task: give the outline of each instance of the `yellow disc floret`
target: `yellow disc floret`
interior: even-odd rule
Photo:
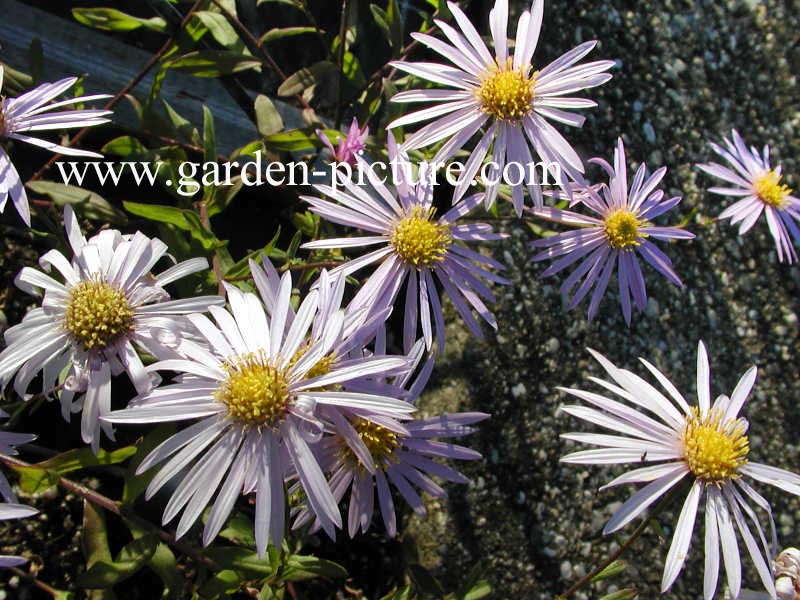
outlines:
[[[691,417],[687,419],[683,434],[684,458],[690,470],[697,478],[709,483],[721,483],[738,477],[738,469],[746,463],[749,450],[749,441],[746,435],[747,425],[743,419],[730,419],[723,421],[723,413],[718,409],[712,409],[704,418],[696,407]]]
[[[788,203],[788,197],[793,191],[786,185],[780,183],[781,179],[781,175],[774,170],[769,170],[763,172],[756,176],[753,184],[754,190],[760,200],[773,207],[779,209],[784,208]]]
[[[390,242],[399,257],[406,263],[419,269],[428,268],[443,260],[452,241],[449,225],[432,221],[434,209],[420,206],[414,206],[409,213],[397,222],[390,236]]]
[[[304,376],[304,379],[309,379],[322,376],[328,374],[336,361],[336,357],[335,354],[328,354],[322,358],[308,370]],[[296,351],[290,360],[287,366],[287,369],[291,368],[306,354],[309,349],[309,345],[304,345]]]
[[[512,122],[518,121],[532,110],[533,104],[535,79],[529,76],[522,70],[514,70],[510,58],[504,67],[495,67],[484,76],[476,93],[482,111],[500,120]]]
[[[621,249],[640,245],[640,239],[648,235],[640,233],[639,228],[643,224],[634,213],[626,209],[617,209],[606,216],[604,220],[604,230],[608,241],[612,248],[617,248]]]
[[[391,463],[396,461],[393,456],[395,452],[401,445],[401,436],[390,430],[365,419],[358,418],[351,423],[358,435],[369,451],[373,459],[375,468],[384,471]],[[352,467],[360,466],[359,460],[342,438],[341,443],[341,459]]]
[[[274,426],[280,423],[286,414],[291,402],[287,372],[273,365],[264,354],[259,352],[235,357],[222,364],[227,376],[219,385],[214,395],[215,399],[226,405],[230,417],[243,424],[258,426]]]
[[[63,328],[86,350],[103,349],[120,337],[132,331],[134,324],[134,310],[123,291],[97,278],[80,282],[70,289],[63,321]]]

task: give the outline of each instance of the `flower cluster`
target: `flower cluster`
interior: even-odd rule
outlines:
[[[477,460],[480,453],[452,442],[490,415],[478,411],[416,417],[418,400],[446,346],[448,302],[475,338],[500,327],[492,311],[496,286],[510,285],[501,263],[487,254],[508,235],[475,215],[480,208],[546,221],[569,231],[547,231],[532,243],[534,263],[550,261],[541,278],[568,272],[560,288],[569,311],[588,298],[588,319],[594,319],[614,281],[626,325],[647,306],[646,264],[678,288],[684,285],[664,247],[696,237],[681,224],[656,224],[683,199],[664,191],[667,168],[630,167],[621,133],[611,158],[588,159],[604,173],[602,182],[592,181],[581,156],[553,123],[580,128],[595,100],[574,95],[608,83],[614,60],[582,61],[598,44],[587,40],[540,68],[534,58],[544,20],[545,0],[534,0],[518,19],[513,44],[508,39],[509,1],[496,0],[488,16],[489,45],[458,4],[446,3],[455,24],[433,19],[439,34],[413,33],[412,38],[447,62],[414,62],[398,51],[390,65],[402,73],[401,86],[415,80],[427,86],[390,95],[393,103],[426,105],[396,117],[369,142],[372,150],[384,133],[393,184],[378,178],[364,153],[370,129],[354,120],[336,147],[320,128],[315,131],[332,159],[371,174],[366,183],[340,171],[299,198],[310,207],[311,241],[294,241],[282,274],[266,254],[251,253],[246,277],[223,275],[216,253],[212,280],[189,279],[210,269],[206,257],[175,261],[162,239],[106,228],[87,239],[70,204],[63,210],[63,251],[53,248],[16,276],[15,285],[41,302],[6,332],[0,357],[0,391],[10,387],[25,402],[36,396],[58,398],[64,420],[81,412],[81,438],[98,455],[103,434],[114,442],[115,427],[182,423],[139,461],[136,474],[151,474],[144,497],[168,493],[162,524],[176,520],[176,540],[202,521],[204,546],[216,540],[243,495],[253,500],[255,546],[259,557],[284,543],[287,530],[367,532],[378,512],[389,537],[397,535],[399,498],[421,517],[427,511],[419,490],[440,498],[447,494],[441,482],[467,484],[467,478],[443,460]],[[661,592],[669,591],[685,564],[699,512],[704,520],[704,599],[713,600],[723,568],[729,595],[742,598],[741,543],[770,598],[797,598],[800,560],[794,548],[777,555],[777,537],[770,506],[749,480],[800,496],[800,476],[752,460],[748,422],[741,414],[756,380],[756,367],[747,370],[731,393],[712,399],[709,361],[702,341],[697,350],[697,403],[689,403],[667,376],[646,360],[641,361],[664,391],[590,349],[611,380],[591,379],[615,397],[579,389],[561,388],[584,403],[564,406],[561,411],[605,431],[565,433],[561,438],[595,447],[564,455],[566,464],[636,465],[601,488],[641,484],[613,515],[603,531],[611,534],[686,489],[662,573]],[[780,262],[796,262],[800,203],[771,162],[767,145],[760,154],[736,132],[711,149],[725,161],[697,165],[701,171],[727,183],[708,192],[739,199],[719,214],[746,234],[764,213]],[[58,99],[78,82],[70,77],[0,101],[0,136],[71,156],[98,157],[97,153],[31,137],[34,132],[96,126],[108,121],[109,110],[81,108],[106,94]],[[209,252],[225,246],[211,241],[209,210],[222,211],[209,189],[197,209],[167,207],[162,222],[188,232]],[[25,188],[5,149],[0,148],[0,213],[10,198],[27,227],[32,221]],[[37,511],[19,503],[7,479],[0,473],[0,519],[26,518]],[[437,194],[436,170],[459,153],[468,155],[452,194]],[[328,266],[326,261],[295,262],[297,246],[325,257],[367,247],[362,255]],[[0,431],[0,455],[9,455],[36,436]],[[136,392],[121,400],[112,390],[122,374]],[[391,316],[401,315],[402,332],[393,346]],[[211,282],[219,285],[219,294],[191,296]],[[324,237],[335,225],[363,232]],[[539,158],[545,166],[542,177],[524,168]],[[0,567],[20,564],[25,559],[0,555]],[[544,191],[541,182],[554,175],[560,189]],[[340,60],[356,64],[341,39]],[[475,175],[488,169],[489,182],[480,189]],[[284,137],[285,149],[309,132]],[[172,285],[180,280],[185,294],[173,296]],[[520,176],[506,186],[500,181],[516,170]],[[215,144],[209,121],[203,142]],[[364,276],[355,289],[348,287],[355,275]],[[304,275],[294,279],[291,270],[299,265]],[[416,168],[409,156],[426,158]]]

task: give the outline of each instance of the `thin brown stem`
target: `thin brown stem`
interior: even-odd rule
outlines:
[[[218,295],[225,297],[224,278],[222,272],[218,256],[215,252],[212,258],[212,268],[218,283]],[[208,209],[205,200],[204,200],[199,203],[200,220],[203,226],[211,232],[210,220],[208,213]]]
[[[268,66],[279,76],[282,81],[286,80],[287,76],[274,59],[269,52],[258,40],[241,21],[217,0],[212,0],[213,4],[217,7],[229,22],[241,35],[245,37],[252,50],[258,51],[263,57]],[[299,94],[295,96],[299,104],[305,109],[313,110],[310,104]]]
[[[105,110],[111,110],[117,104],[135,87],[139,84],[146,75],[160,60],[169,49],[177,36],[184,28],[192,16],[198,9],[204,0],[196,0],[186,15],[181,22],[178,28],[162,46],[148,61],[140,71],[122,88],[115,95],[104,107]],[[27,183],[39,180],[62,156],[61,154],[55,154],[28,181]],[[82,129],[64,144],[71,147],[78,142],[86,135],[90,128],[88,125]]]
[[[180,541],[176,540],[174,535],[161,529],[127,510],[118,502],[96,491],[63,476],[59,476],[56,483],[65,490],[74,494],[120,517],[136,522],[136,524],[153,532],[164,542],[171,545],[194,560],[212,569],[219,569],[218,565],[212,560],[194,548]],[[10,467],[36,468],[35,464],[28,463],[19,459],[0,454],[0,461]]]
[[[61,593],[60,591],[41,581],[31,574],[16,567],[8,567],[9,570],[21,578],[30,583],[35,587],[50,595],[54,598],[57,598]]]
[[[339,39],[339,44],[337,62],[337,90],[336,88],[337,103],[335,123],[334,129],[339,129],[343,114],[343,75],[344,59],[346,46],[347,17],[349,4],[347,0],[342,0],[340,16]]]

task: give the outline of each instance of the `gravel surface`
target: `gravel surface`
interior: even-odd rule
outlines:
[[[797,377],[798,333],[798,268],[779,264],[764,220],[742,239],[728,223],[708,223],[731,201],[702,191],[711,184],[693,165],[713,158],[706,140],[720,141],[735,126],[751,145],[770,144],[792,188],[797,189],[799,103],[795,74],[800,66],[798,2],[648,0],[637,2],[549,1],[546,6],[543,39],[537,53],[542,65],[585,39],[601,40],[591,57],[618,59],[612,81],[588,94],[599,102],[581,131],[565,132],[585,156],[610,156],[616,136],[623,134],[630,161],[670,167],[663,186],[669,196],[683,195],[683,204],[660,223],[674,222],[696,210],[689,227],[698,239],[665,247],[686,287],[679,290],[645,267],[650,299],[646,312],[625,326],[614,289],[608,293],[594,322],[586,322],[586,302],[568,314],[557,290],[562,278],[538,279],[544,267],[530,264],[528,244],[534,237],[526,223],[514,222],[507,228],[511,236],[498,252],[508,265],[513,285],[501,291],[495,310],[500,326],[483,344],[453,342],[437,373],[446,379],[422,400],[424,406],[488,411],[494,416],[467,442],[486,458],[463,469],[473,480],[467,491],[452,489],[450,501],[431,503],[432,515],[425,521],[411,520],[408,535],[416,539],[422,558],[453,589],[469,567],[480,562],[495,587],[495,598],[551,599],[618,546],[619,539],[601,537],[602,526],[633,488],[598,493],[597,488],[623,470],[560,465],[558,459],[577,445],[559,439],[559,434],[588,427],[556,411],[566,399],[556,385],[598,390],[586,378],[604,374],[585,349],[592,346],[618,364],[647,376],[636,357],[643,356],[655,364],[689,397],[693,398],[697,340],[706,341],[712,365],[712,393],[730,393],[739,377],[752,363],[760,366],[756,389],[744,411],[751,423],[752,458],[797,471],[800,382]],[[661,516],[664,539],[650,532],[634,544],[627,573],[576,596],[596,599],[615,586],[636,586],[642,598],[656,598],[676,512]],[[800,517],[800,502],[775,489],[759,486],[773,505],[783,546],[800,544],[794,525]],[[698,599],[702,588],[702,538],[696,532],[688,565],[667,598]],[[757,589],[758,579],[749,571],[744,581]]]

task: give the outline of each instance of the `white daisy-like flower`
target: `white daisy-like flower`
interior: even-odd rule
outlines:
[[[311,447],[323,438],[324,425],[315,413],[323,407],[344,407],[384,418],[406,419],[415,408],[410,403],[391,397],[348,391],[340,386],[347,381],[371,375],[406,371],[410,366],[408,357],[388,356],[337,361],[330,355],[343,335],[345,316],[342,310],[321,312],[319,288],[307,294],[295,314],[291,309],[292,285],[290,273],[284,274],[267,316],[259,297],[227,285],[230,312],[215,306],[209,309],[217,325],[201,314],[188,317],[208,344],[208,349],[185,338],[175,349],[183,358],[160,361],[147,369],[179,372],[176,382],[135,398],[128,409],[113,412],[104,418],[113,423],[150,423],[202,419],[162,443],[139,465],[139,473],[166,461],[147,489],[148,498],[194,460],[194,465],[183,475],[164,511],[164,524],[183,510],[175,536],[185,535],[219,489],[204,528],[203,543],[207,545],[217,536],[240,494],[255,493],[255,537],[259,555],[263,556],[270,541],[279,546],[285,529],[285,479],[290,473],[298,478],[309,505],[324,530],[332,537],[342,524],[339,509]],[[324,320],[319,338],[309,335],[317,318]]]
[[[17,498],[5,476],[0,471],[0,496],[5,501],[0,503],[0,520],[8,520],[28,517],[38,513],[37,509],[17,503]],[[10,432],[0,430],[0,455],[12,456],[18,454],[14,446],[35,440],[36,435]],[[18,556],[0,555],[0,567],[16,566],[24,563],[28,560]],[[5,418],[9,415],[0,409],[0,418]]]
[[[98,451],[101,428],[113,440],[113,428],[98,419],[111,408],[111,376],[126,372],[139,394],[149,391],[154,379],[145,369],[137,351],[138,347],[152,354],[160,351],[172,338],[179,337],[184,324],[182,315],[205,311],[210,306],[225,303],[220,296],[209,296],[171,300],[164,286],[180,278],[208,268],[206,258],[196,258],[179,263],[156,275],[150,271],[167,252],[167,245],[138,232],[131,236],[115,230],[104,230],[88,240],[82,235],[72,209],[68,205],[64,212],[65,229],[74,254],[71,261],[59,251],[52,249],[39,258],[45,272],[55,268],[61,275],[63,282],[31,267],[22,268],[15,281],[20,289],[35,295],[45,290],[41,306],[28,312],[21,323],[5,331],[6,348],[0,355],[0,389],[6,386],[15,375],[14,390],[24,398],[30,383],[39,372],[43,372],[43,391],[53,390],[63,370],[69,366],[69,373],[60,392],[62,414],[68,421],[70,413],[82,409],[81,430],[83,440]]]
[[[720,566],[720,550],[731,597],[737,597],[741,589],[741,561],[738,537],[743,542],[769,596],[775,599],[777,590],[768,560],[777,552],[776,531],[769,504],[744,478],[750,478],[800,496],[800,475],[749,460],[748,421],[739,415],[755,382],[757,369],[753,366],[741,377],[730,397],[720,394],[712,404],[708,358],[704,345],[699,342],[697,362],[697,406],[691,406],[664,374],[644,359],[640,359],[666,392],[666,396],[644,380],[628,370],[618,368],[600,354],[592,352],[614,382],[591,378],[595,382],[625,400],[621,402],[596,393],[575,389],[562,389],[592,406],[570,405],[560,409],[571,415],[610,431],[613,435],[598,433],[569,433],[561,437],[600,448],[572,453],[561,459],[567,463],[607,465],[659,463],[634,469],[616,478],[601,489],[624,484],[647,484],[622,504],[603,529],[605,534],[613,533],[632,521],[681,482],[688,479],[691,486],[678,518],[666,560],[661,586],[663,593],[670,588],[682,568],[688,552],[701,499],[705,494],[705,568],[703,598],[710,600],[715,596]],[[770,524],[770,543],[754,508],[761,508]]]
[[[55,102],[51,102],[75,85],[77,78],[71,77],[51,83],[45,83],[14,98],[3,98],[0,102],[0,138],[13,139],[41,147],[65,155],[87,157],[102,157],[102,155],[94,152],[78,149],[33,137],[28,134],[42,131],[94,126],[108,122],[107,116],[113,113],[107,110],[90,109],[51,111],[76,104],[94,101],[112,97],[104,94],[82,96]],[[0,146],[0,214],[4,211],[9,195],[22,220],[30,227],[30,212],[26,193],[20,177],[4,149]],[[4,71],[0,65],[0,88],[2,88]]]
[[[393,66],[412,75],[453,89],[421,89],[402,92],[392,97],[392,101],[409,103],[434,102],[432,106],[405,115],[391,122],[388,129],[433,120],[408,138],[403,145],[404,151],[420,148],[447,139],[432,161],[438,163],[449,159],[486,125],[485,129],[465,165],[453,200],[458,200],[467,192],[485,157],[491,153],[492,165],[485,202],[489,207],[495,200],[504,168],[508,166],[508,179],[512,186],[512,199],[518,215],[523,208],[523,180],[536,205],[542,206],[542,193],[531,150],[548,165],[548,169],[558,180],[562,171],[574,179],[580,179],[584,169],[582,161],[566,139],[551,125],[551,121],[581,128],[586,118],[572,111],[597,106],[593,100],[569,97],[576,92],[604,84],[612,77],[606,71],[614,65],[613,61],[605,60],[579,65],[575,64],[595,47],[596,41],[585,42],[539,70],[534,70],[531,62],[538,42],[543,20],[544,0],[533,0],[529,11],[524,11],[518,20],[514,52],[510,52],[507,38],[508,0],[497,0],[489,15],[489,23],[495,52],[493,56],[468,18],[457,5],[447,2],[460,31],[442,21],[435,22],[449,42],[425,34],[413,33],[412,37],[447,59],[452,65],[427,62],[394,61]]]

